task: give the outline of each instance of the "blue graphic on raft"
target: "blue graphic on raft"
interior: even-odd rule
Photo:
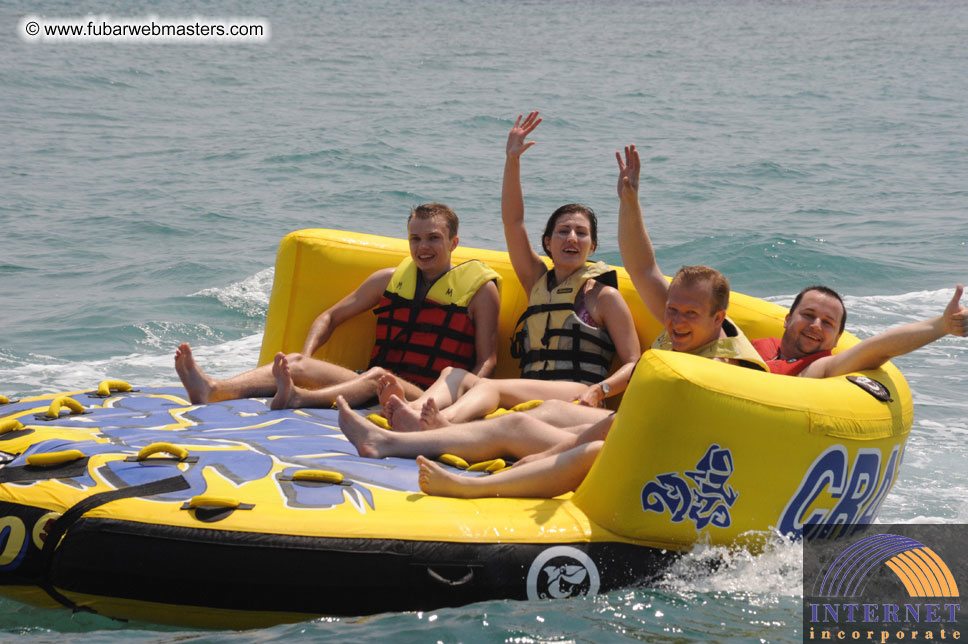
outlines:
[[[49,476],[63,484],[81,489],[95,486],[100,481],[118,489],[182,475],[189,484],[189,489],[151,497],[159,501],[181,502],[207,492],[207,478],[217,475],[236,487],[268,477],[274,470],[281,503],[290,508],[325,509],[349,502],[360,512],[374,509],[372,487],[418,493],[416,465],[412,459],[363,459],[339,431],[336,410],[269,410],[264,401],[251,398],[199,406],[188,404],[181,388],[146,388],[136,393],[120,394],[102,401],[79,394],[74,399],[89,407],[90,413],[75,416],[64,415],[48,424],[35,421],[33,414],[44,402],[21,403],[1,409],[4,417],[18,415],[24,424],[41,432],[46,425],[78,431],[75,439],[58,438],[38,442],[9,462],[10,469],[25,466],[28,455],[75,449],[89,457],[98,456],[98,463],[73,476]],[[183,462],[162,453],[140,461],[131,458],[147,445],[164,442],[189,450],[189,459]],[[308,469],[335,471],[345,476],[341,485],[292,479],[292,473]],[[36,481],[28,479],[13,485],[32,485]],[[0,452],[5,437],[0,436]]]
[[[642,489],[642,507],[645,512],[671,513],[671,522],[678,523],[688,519],[692,520],[699,531],[710,525],[723,528],[731,525],[730,509],[738,497],[738,493],[726,483],[734,471],[732,454],[729,449],[722,448],[717,444],[711,444],[694,469],[683,473],[673,472],[656,475],[656,480],[648,482]]]
[[[883,454],[880,448],[859,448],[851,465],[846,446],[838,444],[829,447],[817,457],[803,478],[797,490],[784,509],[778,523],[779,533],[796,537],[827,539],[847,537],[873,522],[897,475],[901,459],[901,446],[893,446],[882,469]]]

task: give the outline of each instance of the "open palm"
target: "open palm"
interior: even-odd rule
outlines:
[[[639,182],[640,164],[640,158],[634,144],[625,147],[625,158],[624,163],[620,153],[616,151],[616,156],[620,170],[618,178],[617,189],[618,195],[620,199],[631,198],[637,199],[637,194]]]
[[[507,156],[510,158],[517,158],[526,150],[530,147],[535,144],[535,141],[525,141],[526,137],[539,125],[542,120],[539,116],[539,111],[531,111],[522,123],[523,116],[520,114],[515,123],[508,136],[507,149]]]

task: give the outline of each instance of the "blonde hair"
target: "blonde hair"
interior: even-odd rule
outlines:
[[[726,277],[715,269],[702,265],[695,265],[691,266],[682,266],[672,279],[670,287],[677,286],[691,287],[707,282],[711,288],[711,300],[712,312],[724,311],[728,308],[729,302],[730,285]]]

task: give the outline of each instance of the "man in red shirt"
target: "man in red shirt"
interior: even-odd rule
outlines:
[[[942,314],[937,317],[896,327],[867,339],[835,355],[831,354],[845,328],[846,312],[841,296],[826,286],[810,286],[801,291],[794,301],[784,323],[785,330],[781,339],[765,338],[753,341],[754,346],[767,363],[772,373],[817,378],[834,377],[861,370],[876,369],[892,358],[911,352],[948,334],[959,336],[968,336],[968,309],[960,304],[963,288],[959,283],[951,300]]]

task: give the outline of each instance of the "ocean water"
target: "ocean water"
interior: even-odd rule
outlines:
[[[535,240],[548,213],[565,202],[586,202],[600,214],[600,259],[618,263],[614,151],[635,142],[643,155],[642,201],[661,265],[670,273],[683,263],[708,263],[726,272],[736,290],[787,304],[806,283],[824,282],[847,294],[848,329],[861,337],[942,312],[956,283],[968,281],[968,127],[968,4],[936,1],[509,2],[283,0],[279,2],[7,2],[0,9],[0,393],[12,396],[85,388],[109,376],[148,385],[176,382],[171,357],[178,342],[190,341],[210,374],[226,376],[255,366],[271,284],[275,247],[284,233],[309,226],[397,235],[411,206],[433,200],[449,203],[460,215],[462,244],[500,249],[500,185],[507,131],[518,113],[540,108],[544,118],[522,163],[527,222]],[[382,638],[408,642],[800,642],[800,550],[782,542],[761,556],[700,547],[654,588],[631,588],[592,598],[557,602],[493,602],[440,611],[315,620],[244,633],[189,631],[37,609],[0,599],[0,640],[35,642],[366,642]],[[899,479],[881,512],[882,522],[968,522],[967,340],[948,338],[896,361],[915,393],[915,420]],[[259,17],[272,25],[269,42],[254,44],[25,42],[16,31],[22,16],[79,18],[88,15],[122,18]]]

